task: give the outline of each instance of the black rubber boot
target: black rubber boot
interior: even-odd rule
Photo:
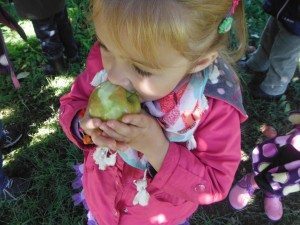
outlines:
[[[56,75],[65,72],[67,70],[67,66],[65,61],[63,57],[62,56],[56,59],[48,59],[48,64],[45,65],[44,70],[44,74],[47,75]]]

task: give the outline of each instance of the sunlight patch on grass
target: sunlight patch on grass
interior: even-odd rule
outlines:
[[[45,139],[50,135],[56,132],[57,132],[57,128],[58,114],[56,114],[52,117],[51,117],[47,120],[44,123],[40,128],[39,127],[37,131],[35,134],[31,135],[32,139],[31,143],[30,141],[30,146],[36,145],[37,144],[41,142]]]
[[[22,38],[20,36],[16,31],[12,31],[11,29],[7,27],[3,27],[2,30],[4,31],[3,34],[6,42],[13,43],[18,44],[16,43],[23,42],[24,42]],[[31,22],[28,20],[22,20],[24,21],[20,21],[19,24],[23,29],[27,36],[28,37],[35,37],[35,33]]]
[[[47,89],[45,90],[50,89],[54,90],[54,95],[57,97],[63,94],[66,88],[67,88],[73,83],[74,79],[73,77],[62,76],[58,76],[53,79],[54,80],[49,80],[49,84],[45,87]]]
[[[8,117],[12,115],[14,113],[14,109],[12,108],[4,108],[3,110],[3,107],[0,111],[0,119],[3,119],[4,117]]]
[[[3,161],[3,166],[7,166],[12,162],[14,161],[17,156],[18,158],[18,154],[21,149],[22,148],[19,148],[15,149],[5,156],[5,159]]]

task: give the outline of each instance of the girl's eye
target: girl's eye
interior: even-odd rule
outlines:
[[[106,51],[109,51],[105,45],[100,42],[99,41],[100,48],[101,48]]]
[[[142,76],[143,76],[147,77],[153,75],[151,73],[140,69],[139,67],[135,66],[133,66],[134,70],[139,74]]]

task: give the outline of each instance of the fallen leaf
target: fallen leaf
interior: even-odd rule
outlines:
[[[20,72],[17,76],[17,78],[18,80],[23,78],[27,78],[25,77],[29,76],[29,72]]]

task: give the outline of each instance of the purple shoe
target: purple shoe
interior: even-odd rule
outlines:
[[[259,188],[258,187],[255,182],[254,179],[254,175],[251,173],[250,173],[246,175],[239,181],[237,183],[231,190],[229,194],[229,201],[232,207],[238,210],[240,210],[244,208],[249,202],[252,197],[255,190]]]
[[[273,195],[273,194],[267,192],[266,194],[265,192],[264,205],[265,212],[269,219],[273,221],[277,221],[281,219],[283,214],[283,207],[281,199],[281,197],[277,195]]]

